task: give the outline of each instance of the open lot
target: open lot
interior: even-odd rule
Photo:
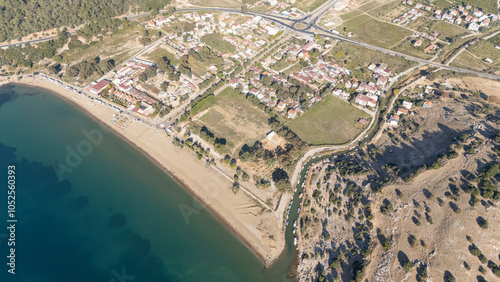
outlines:
[[[449,65],[453,66],[472,70],[485,72],[489,72],[493,66],[483,61],[478,57],[474,56],[467,52],[463,52]]]
[[[447,36],[448,37],[452,38],[458,36],[458,35],[462,36],[470,33],[468,30],[462,27],[455,25],[449,23],[444,21],[432,21],[430,26],[429,31],[435,31],[441,34],[437,37],[443,40],[445,40]]]
[[[228,147],[233,151],[239,149],[244,143],[251,143],[264,138],[271,129],[267,122],[268,116],[261,110],[254,106],[246,99],[244,95],[236,94],[233,88],[227,88],[212,99],[199,111],[197,116],[193,119],[198,124],[206,127],[218,137],[226,139]]]
[[[401,72],[417,64],[416,62],[406,60],[402,58],[388,55],[377,51],[346,43],[341,42],[334,48],[332,50],[329,55],[332,55],[332,60],[341,65],[346,67],[351,70],[355,70],[361,68],[366,68],[371,63],[379,64],[383,63],[387,64],[390,70],[394,72]],[[345,51],[345,55],[338,57],[334,56],[340,51]]]
[[[191,1],[190,2],[194,5],[205,7],[222,7],[233,8],[237,8],[241,6],[241,2],[240,2],[236,0],[195,0]]]
[[[163,44],[160,44],[160,45],[150,52],[143,55],[142,57],[143,57],[147,60],[154,62],[158,64],[164,56],[165,57],[172,63],[170,64],[177,65],[179,62],[179,60],[174,53],[170,52],[168,49],[168,47]]]
[[[340,32],[344,32],[343,28],[346,28],[354,34],[354,39],[356,39],[371,44],[386,48],[389,48],[404,38],[412,34],[412,32],[396,25],[391,24],[375,20],[369,16],[361,15],[343,23],[342,25],[336,28]]]
[[[305,12],[309,12],[314,10],[321,6],[323,4],[329,0],[297,0],[293,6]]]
[[[412,38],[407,38],[401,42],[391,49],[402,53],[411,55],[419,58],[426,59],[431,59],[433,56],[424,52],[423,51],[425,45],[419,47],[415,47],[412,42],[412,41],[416,39]]]
[[[99,56],[101,60],[112,58],[114,59],[117,65],[143,48],[143,45],[139,42],[140,34],[143,28],[139,26],[132,25],[127,28],[119,30],[119,32],[104,40],[96,42],[90,46],[82,48],[78,48],[73,50],[67,50],[62,53],[64,63],[73,63],[82,60],[95,58],[95,57]]]
[[[305,142],[312,145],[329,144],[343,144],[356,137],[362,130],[361,126],[357,126],[357,121],[361,118],[369,119],[369,115],[363,111],[333,96],[328,96],[321,102],[311,108],[302,115],[286,125],[293,131]]]
[[[484,40],[472,45],[469,49],[470,52],[482,59],[488,58],[492,60],[493,62],[492,64],[488,64],[492,67],[496,67],[498,70],[500,67],[500,50],[496,48],[494,44],[490,41],[484,41]],[[498,34],[497,37],[499,37]]]

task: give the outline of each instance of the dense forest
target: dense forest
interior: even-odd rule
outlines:
[[[109,25],[109,21],[114,17],[136,11],[156,11],[162,8],[171,2],[171,0],[105,0],[107,1],[98,0],[0,0],[0,43],[9,39],[15,39],[32,33],[59,27],[64,26],[76,26],[85,23],[95,22],[98,25]]]

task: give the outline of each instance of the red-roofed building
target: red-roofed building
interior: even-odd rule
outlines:
[[[375,107],[376,105],[376,101],[373,99],[363,94],[358,94],[355,98],[355,102],[363,106]]]
[[[90,92],[95,93],[93,94],[98,94],[107,87],[111,82],[107,80],[103,80],[99,82],[91,87]]]
[[[399,107],[396,114],[399,115],[404,114],[408,114],[409,110],[408,112],[408,109],[400,107]]]

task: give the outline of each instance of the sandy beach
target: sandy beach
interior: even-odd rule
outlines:
[[[112,124],[113,116],[117,112],[56,84],[37,76],[33,77],[25,77],[21,79],[1,79],[0,84],[17,83],[46,89],[71,102],[108,127],[142,152],[173,177],[204,206],[202,206],[194,201],[190,203],[179,203],[179,213],[183,214],[187,225],[194,219],[201,209],[207,208],[262,260],[266,267],[276,260],[284,248],[285,244],[279,212],[269,211],[263,211],[262,207],[246,194],[241,191],[235,195],[231,190],[232,182],[214,168],[199,160],[188,150],[177,147],[171,143],[171,139],[164,132],[155,130],[135,120],[123,128]]]

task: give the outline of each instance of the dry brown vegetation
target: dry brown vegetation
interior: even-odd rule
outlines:
[[[484,89],[466,89],[459,84],[451,83],[453,89],[446,89],[444,85],[434,84],[434,93],[425,94],[418,89],[411,89],[406,96],[416,104],[420,100],[431,100],[434,105],[430,108],[413,107],[409,115],[403,118],[399,127],[388,130],[376,143],[352,153],[317,164],[310,170],[303,202],[303,208],[298,225],[298,235],[300,239],[298,272],[300,281],[323,279],[328,282],[333,279],[365,281],[423,281],[427,278],[436,281],[492,281],[499,280],[500,270],[499,211],[498,207],[500,176],[498,169],[500,142],[500,108],[490,104]]]

